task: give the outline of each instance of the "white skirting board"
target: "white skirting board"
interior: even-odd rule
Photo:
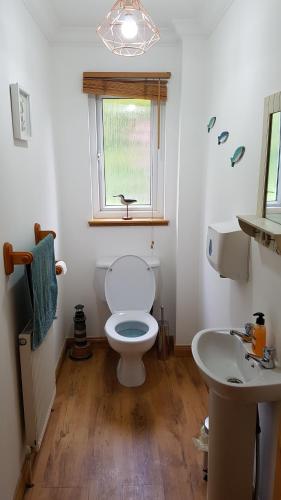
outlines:
[[[54,340],[53,327],[51,327],[46,337],[40,346],[34,351],[31,350],[31,339],[32,335],[31,324],[28,324],[24,330],[19,336],[19,346],[21,369],[22,389],[24,410],[25,428],[25,442],[26,446],[38,450],[42,442],[56,393],[56,384],[54,354]]]

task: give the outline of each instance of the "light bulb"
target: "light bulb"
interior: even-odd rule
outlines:
[[[127,15],[122,23],[121,28],[122,35],[127,39],[131,39],[135,38],[138,32],[138,27],[136,22],[131,15]]]

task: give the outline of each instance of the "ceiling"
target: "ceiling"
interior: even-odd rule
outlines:
[[[114,2],[110,0],[48,0],[52,5],[61,25],[68,26],[94,26],[99,23],[110,9]],[[188,18],[196,16],[202,8],[203,4],[210,3],[210,0],[177,0],[167,1],[155,0],[143,0],[143,5],[150,14],[157,24],[164,26],[169,25],[172,18]]]
[[[78,41],[84,39],[95,42],[95,30],[93,30],[102,20],[113,4],[115,0],[22,0],[33,17],[49,40],[53,42],[60,41]],[[186,30],[192,33],[198,32],[207,34],[211,32],[220,20],[233,1],[234,0],[143,0],[143,5],[152,17],[155,23],[162,28],[163,33],[176,33],[175,27],[179,26],[179,31]],[[88,40],[89,36],[93,38]]]

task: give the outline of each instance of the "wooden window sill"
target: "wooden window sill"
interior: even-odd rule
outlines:
[[[116,219],[109,219],[95,218],[88,221],[89,226],[94,227],[103,227],[116,226],[114,227],[120,226],[124,227],[125,226],[169,226],[169,221],[165,219],[159,218],[134,218],[130,220]]]

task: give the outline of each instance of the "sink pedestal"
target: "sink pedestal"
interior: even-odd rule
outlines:
[[[276,461],[278,442],[278,437],[280,418],[280,413],[281,407],[280,402],[276,402],[268,403],[264,402],[259,404],[259,411],[261,430],[260,455],[261,453],[260,462],[260,476],[259,499],[262,500],[272,500],[274,487]]]
[[[226,399],[219,396],[214,391],[210,390],[209,397],[209,415],[210,419],[209,442],[208,477],[208,500],[248,500],[252,498],[254,478],[253,479],[254,469],[256,419],[257,405],[254,403],[247,404],[243,402]]]

